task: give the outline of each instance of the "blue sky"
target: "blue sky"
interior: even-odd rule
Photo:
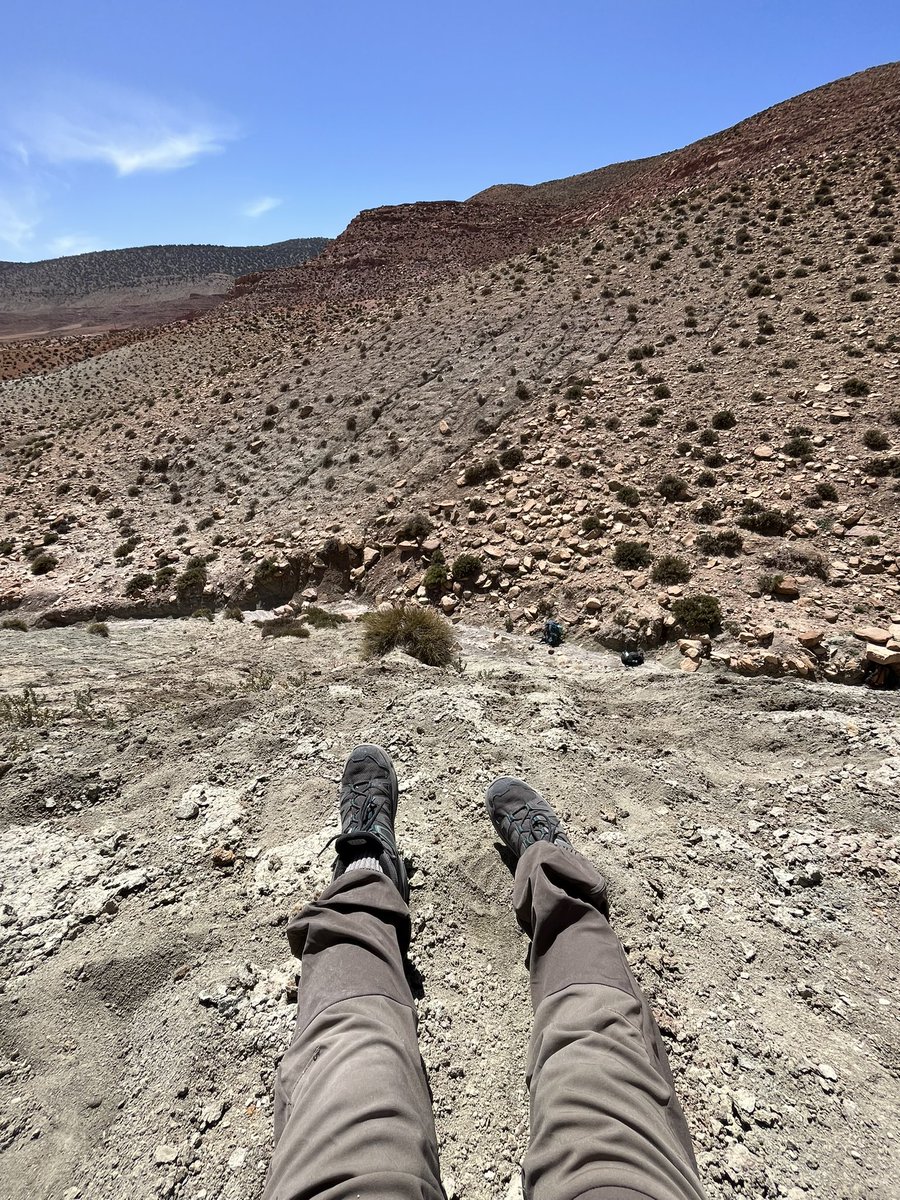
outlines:
[[[900,58],[900,4],[895,0],[763,0],[681,0],[444,1],[352,0],[313,4],[280,0],[152,0],[139,6],[111,0],[8,0],[3,12],[4,72],[0,84],[0,258],[30,260],[84,250],[170,242],[264,243],[298,236],[337,235],[361,208],[425,199],[462,199],[495,182],[538,182],[681,146],[805,90],[866,67]]]

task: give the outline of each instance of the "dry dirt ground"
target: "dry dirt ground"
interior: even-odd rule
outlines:
[[[2,675],[0,943],[4,984],[0,996],[0,1194],[5,1198],[245,1200],[261,1193],[270,1145],[273,1072],[291,1032],[294,971],[283,932],[288,908],[313,896],[328,876],[337,784],[345,754],[358,741],[379,741],[393,754],[401,780],[400,839],[413,867],[414,964],[421,974],[420,1037],[435,1104],[447,1192],[466,1200],[512,1196],[528,1134],[523,1072],[530,1021],[523,939],[509,909],[511,885],[482,806],[483,787],[498,773],[523,773],[561,806],[576,844],[609,872],[615,925],[660,1016],[710,1198],[872,1198],[897,1196],[897,920],[898,696],[855,688],[726,676],[707,666],[688,678],[665,658],[629,672],[613,656],[568,645],[552,656],[523,638],[462,627],[463,671],[430,669],[402,656],[363,662],[357,623],[301,639],[264,640],[250,621],[137,620],[111,625],[108,640],[79,628],[0,634]],[[234,867],[216,867],[215,849],[234,851]]]

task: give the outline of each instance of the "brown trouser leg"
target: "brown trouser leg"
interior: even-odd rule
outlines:
[[[290,949],[303,960],[295,1037],[280,1064],[275,1085],[275,1147],[264,1194],[268,1200],[442,1200],[431,1098],[418,1048],[415,1010],[402,964],[410,936],[409,910],[392,883],[377,871],[355,870],[344,874],[288,925]]]
[[[514,906],[520,926],[531,937],[530,964],[534,1022],[528,1069],[531,1110],[531,1143],[524,1162],[525,1195],[536,1200],[703,1200],[690,1138],[655,1019],[634,978],[606,916],[606,880],[583,858],[541,841],[524,852],[516,871]]]

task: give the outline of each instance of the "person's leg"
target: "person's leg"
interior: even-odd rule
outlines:
[[[607,919],[606,881],[587,860],[573,851],[547,801],[519,781],[499,780],[489,789],[488,807],[498,832],[518,859],[513,903],[520,926],[532,938],[529,954],[534,1021],[527,1076],[531,1102],[531,1141],[524,1165],[526,1197],[539,1200],[703,1200],[695,1158],[658,1028]]]
[[[288,925],[290,949],[302,960],[295,1035],[277,1071],[275,1091],[275,1147],[263,1197],[269,1200],[443,1200],[431,1101],[417,1042],[415,1009],[403,967],[410,933],[405,877],[392,835],[397,786],[387,755],[373,747],[359,747],[348,761],[342,793],[342,826],[335,880]]]

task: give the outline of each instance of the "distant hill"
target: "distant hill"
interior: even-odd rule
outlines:
[[[330,242],[325,238],[296,238],[264,246],[158,245],[87,253],[30,263],[0,262],[0,336],[32,336],[54,332],[98,332],[116,325],[152,326],[180,316],[192,316],[211,307],[230,291],[236,277],[282,268],[296,267],[317,256]]]
[[[253,272],[298,265],[318,255],[329,243],[328,238],[295,238],[267,245],[252,246],[196,245],[154,245],[88,253],[28,263],[0,262],[0,304],[18,308],[30,302],[46,307],[89,297],[95,292],[126,288],[156,287],[201,280],[211,275],[239,276]]]

